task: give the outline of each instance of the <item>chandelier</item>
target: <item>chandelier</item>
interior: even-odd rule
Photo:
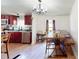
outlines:
[[[38,0],[38,5],[37,5],[33,8],[33,12],[37,14],[43,14],[47,13],[47,9],[45,5],[43,5],[41,0]]]

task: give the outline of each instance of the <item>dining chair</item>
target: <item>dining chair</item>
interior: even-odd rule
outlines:
[[[45,36],[45,34],[43,34],[37,33],[36,36],[36,42],[44,42],[43,36]]]
[[[58,55],[61,56],[59,55],[65,56],[66,55],[65,50],[65,48],[64,41],[60,41],[60,38],[56,38],[54,42],[55,44],[55,50],[57,57]],[[59,52],[61,53],[58,53]]]
[[[46,50],[45,50],[45,54],[47,54],[48,53],[48,55],[49,55],[49,50],[51,49],[51,50],[53,49],[53,53],[55,48],[54,39],[52,40],[52,39],[46,39]],[[49,56],[50,57],[50,56]]]
[[[59,55],[66,56],[65,50],[64,41],[63,40],[61,41],[60,42],[61,38],[56,37],[54,38],[50,39],[52,40],[48,39],[46,41],[46,51],[45,52],[46,54],[48,49],[48,55],[49,53],[49,49],[53,49],[51,55],[48,57],[52,57],[52,54],[56,56],[61,56]],[[50,45],[55,46],[55,47],[50,48]],[[59,54],[59,52],[60,52],[60,53]]]

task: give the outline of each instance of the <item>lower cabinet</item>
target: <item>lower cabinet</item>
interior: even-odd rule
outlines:
[[[10,38],[10,42],[13,43],[22,43],[31,44],[32,40],[32,32],[10,32],[12,33]]]
[[[10,39],[10,42],[13,43],[21,43],[22,37],[22,32],[12,32]]]

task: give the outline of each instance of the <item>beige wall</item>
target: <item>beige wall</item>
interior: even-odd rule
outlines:
[[[70,17],[70,26],[71,34],[76,44],[74,48],[73,46],[73,50],[75,54],[75,55],[77,58],[76,59],[78,58],[78,13],[77,15],[78,11],[77,6],[78,8],[77,0],[75,0],[75,2],[72,8],[71,14]]]
[[[56,30],[58,30],[58,29],[70,31],[69,26],[69,16],[43,16],[39,15],[37,19],[37,23],[36,28],[37,26],[37,32],[40,31],[45,31],[46,29],[46,20],[50,20],[51,18],[51,20],[55,19],[56,23],[55,21],[56,25]]]

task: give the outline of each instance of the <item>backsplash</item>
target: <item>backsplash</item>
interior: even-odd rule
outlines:
[[[7,30],[16,31],[31,31],[32,30],[32,26],[30,25],[22,25],[24,26],[16,25],[3,25],[5,26],[1,26],[2,30],[3,31]]]

